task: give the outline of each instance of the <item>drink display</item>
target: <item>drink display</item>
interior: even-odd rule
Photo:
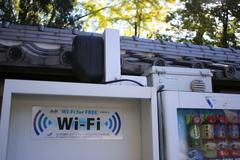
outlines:
[[[200,137],[200,126],[201,120],[199,116],[195,116],[192,118],[192,122],[189,125],[189,143],[191,147],[196,148],[200,147],[201,140]]]
[[[202,148],[204,152],[204,157],[207,158],[212,158],[216,157],[217,154],[216,149],[216,144],[214,140],[214,130],[215,116],[213,115],[208,115],[206,119],[205,117],[205,124],[204,122],[201,126],[202,143]]]
[[[227,119],[225,115],[217,115],[217,119],[215,124],[214,127],[214,132],[215,140],[217,144],[217,156],[221,158],[226,158],[230,156],[228,145],[227,136]]]
[[[240,136],[240,118],[239,114],[235,113],[227,113],[230,114],[228,121],[229,121],[227,128],[228,132],[228,136],[229,148],[231,157],[240,157],[240,140],[239,142]]]
[[[179,109],[178,114],[179,138],[182,143],[182,148],[184,145],[184,149],[180,148],[181,154],[181,160],[240,160],[240,111],[232,110],[222,110],[192,109]]]

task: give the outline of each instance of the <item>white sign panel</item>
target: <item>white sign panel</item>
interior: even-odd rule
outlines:
[[[32,136],[35,138],[45,138],[49,139],[53,138],[66,139],[70,138],[85,139],[123,139],[122,122],[122,114],[121,110],[110,109],[88,108],[67,108],[48,107],[32,106]]]

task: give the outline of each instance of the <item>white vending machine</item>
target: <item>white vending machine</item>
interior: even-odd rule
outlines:
[[[211,93],[211,72],[207,70],[182,68],[160,67],[153,67],[150,71],[148,76],[149,83],[156,87],[161,89],[158,96],[159,100],[159,126],[163,132],[160,132],[160,155],[162,160],[240,160],[240,95],[232,94],[223,94]]]
[[[161,93],[162,111],[164,126],[165,145],[163,145],[167,160],[236,160],[240,159],[240,95],[223,94],[203,93],[182,92],[176,91],[164,91]]]
[[[156,92],[154,88],[150,87],[93,84],[34,81],[14,80],[6,80],[5,83],[0,128],[0,160],[100,160],[159,160],[158,139],[157,111]]]

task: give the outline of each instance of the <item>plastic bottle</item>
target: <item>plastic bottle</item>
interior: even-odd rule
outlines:
[[[217,156],[216,145],[215,141],[214,140],[214,124],[216,120],[216,117],[213,115],[208,115],[204,122],[201,126],[202,145],[202,147],[204,154],[205,159],[211,158],[215,158]]]
[[[201,120],[199,116],[197,115],[187,115],[187,122],[188,128],[187,132],[188,136],[188,142],[187,159],[198,160],[204,160],[203,151],[202,153],[201,146],[201,141],[200,128]]]
[[[189,132],[188,130],[189,138],[189,143],[190,147],[195,148],[200,148],[201,144],[200,130],[200,126],[201,120],[199,116],[198,115],[194,115],[196,116],[193,116],[191,123],[189,125]]]
[[[217,157],[220,158],[226,158],[230,156],[229,147],[228,149],[227,134],[227,120],[225,116],[226,115],[218,115],[217,118],[217,120],[214,126],[214,130],[215,140],[217,144]]]
[[[239,130],[240,129],[239,126],[238,116],[236,113],[236,117],[232,116],[232,119],[229,119],[229,122],[227,126],[228,135],[227,139],[228,139],[230,154],[231,158],[240,158],[240,144],[239,139],[240,135]]]

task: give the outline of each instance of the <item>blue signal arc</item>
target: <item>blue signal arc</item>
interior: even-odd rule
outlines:
[[[118,122],[118,128],[116,133],[114,134],[117,135],[118,134],[121,128],[121,120],[119,115],[116,111],[115,114],[117,116]]]
[[[121,119],[118,113],[116,111],[106,123],[105,121],[105,125],[116,135],[118,135],[120,131],[121,127]]]
[[[117,122],[117,121],[114,115],[112,115],[113,120],[115,125],[114,126],[112,132],[115,132],[117,125],[116,126]]]
[[[47,121],[48,119],[49,118],[45,117],[43,122],[44,128],[47,128]]]
[[[40,133],[44,131],[44,129],[47,129],[49,124],[50,126],[52,122],[49,120],[48,119],[45,115],[41,110],[39,110],[34,117],[33,123],[33,127],[35,132],[39,137]]]
[[[43,112],[40,116],[38,123],[39,128],[42,133],[43,131],[43,129],[41,123],[44,116],[44,114]]]
[[[40,134],[37,128],[37,124],[36,126],[38,115],[42,112],[39,110],[35,116],[34,119],[34,125],[33,123],[34,130],[37,135],[41,135]]]
[[[109,127],[110,128],[112,128],[112,119],[109,119],[109,124],[110,122]]]

